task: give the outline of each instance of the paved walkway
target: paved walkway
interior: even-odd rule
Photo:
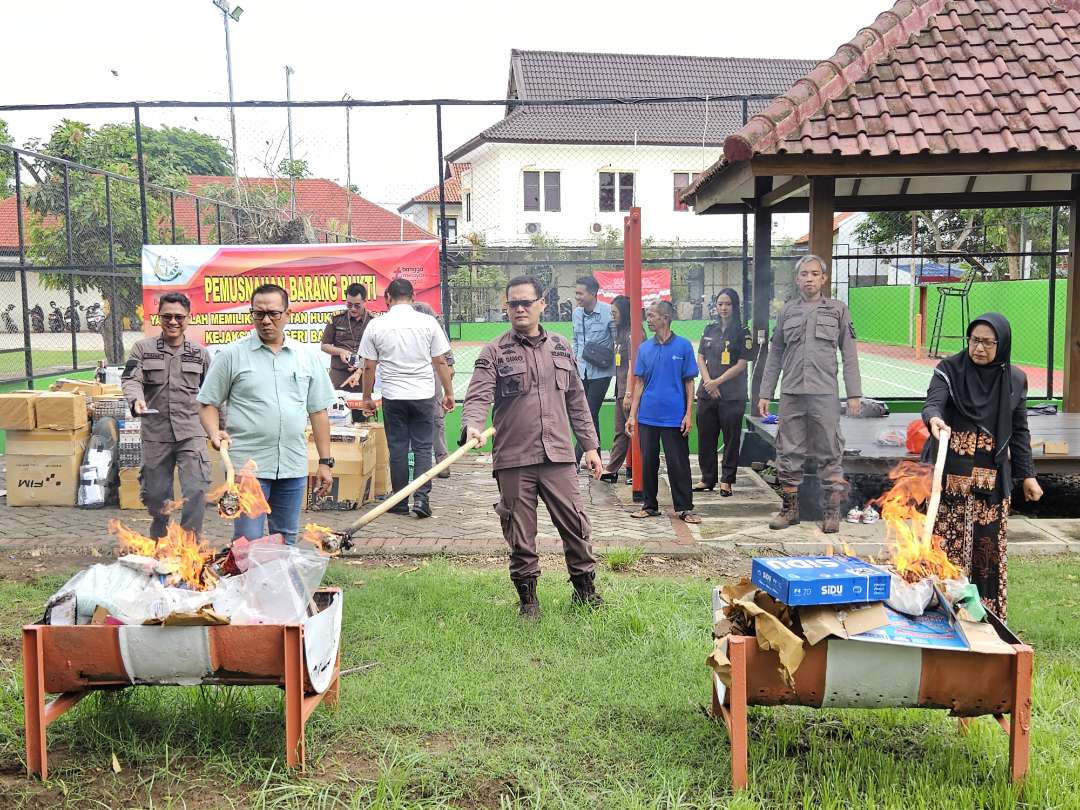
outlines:
[[[825,536],[815,524],[806,523],[781,533],[768,530],[766,523],[779,504],[775,492],[750,471],[743,470],[733,498],[720,498],[718,493],[697,493],[695,502],[704,523],[691,527],[672,515],[639,521],[628,516],[635,508],[629,487],[622,483],[612,485],[579,478],[597,549],[638,548],[650,555],[693,556],[716,554],[744,556],[754,552],[811,553],[822,551],[828,543],[848,542],[857,553],[885,557],[885,532],[882,522],[870,526],[842,524],[841,536]],[[451,479],[436,479],[431,496],[434,518],[421,520],[411,516],[383,515],[358,535],[353,554],[504,554],[505,546],[492,506],[498,497],[488,455],[477,455],[454,466]],[[148,531],[149,519],[144,511],[124,511],[114,508],[91,510],[61,507],[15,508],[0,504],[0,551],[43,548],[53,552],[62,548],[112,550],[116,543],[106,530],[110,519],[117,518],[136,531]],[[1009,523],[1010,554],[1080,552],[1080,520],[1031,520],[1015,517]],[[301,519],[340,529],[354,522],[362,512],[305,512]],[[541,553],[561,553],[561,543],[544,509],[540,509],[539,539]],[[208,507],[205,531],[214,545],[223,545],[231,535],[231,525]],[[660,504],[671,504],[666,486],[662,482]]]

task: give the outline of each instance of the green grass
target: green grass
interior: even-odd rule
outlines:
[[[597,555],[603,563],[611,570],[615,572],[623,572],[632,569],[645,553],[642,548],[614,548],[609,550],[600,551]]]
[[[506,574],[457,568],[440,559],[417,569],[333,567],[329,579],[346,587],[342,666],[375,665],[343,678],[341,708],[335,713],[320,707],[308,723],[308,776],[285,773],[280,691],[270,688],[137,688],[90,698],[51,727],[52,775],[47,785],[23,780],[22,713],[15,641],[19,624],[35,618],[60,576],[27,585],[0,583],[0,620],[4,625],[0,702],[0,806],[336,808],[371,807],[820,808],[1077,808],[1075,782],[1080,769],[1080,625],[1080,559],[1056,558],[1043,561],[1013,560],[1010,584],[1012,627],[1036,649],[1031,775],[1023,798],[1007,783],[1007,740],[986,717],[964,738],[944,712],[751,709],[750,723],[751,790],[734,799],[729,787],[727,734],[702,711],[709,699],[710,582],[701,578],[652,578],[602,573],[599,579],[608,606],[596,613],[571,608],[565,573],[553,570],[540,580],[544,617],[537,627],[520,623]],[[114,751],[124,771],[114,775],[109,767]]]

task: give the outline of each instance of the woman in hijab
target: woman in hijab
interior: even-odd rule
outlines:
[[[738,292],[730,288],[724,288],[714,297],[717,320],[706,327],[698,349],[698,365],[701,370],[701,381],[697,393],[698,458],[702,481],[693,487],[694,491],[712,491],[719,479],[721,497],[731,497],[737,469],[743,420],[748,398],[746,368],[751,345],[750,336],[742,322]],[[717,441],[723,435],[723,458],[721,474],[718,479]]]
[[[933,437],[924,449],[923,460],[934,459],[942,429],[951,429],[942,487],[941,502],[934,529],[949,559],[967,573],[969,580],[977,586],[984,605],[1004,621],[1007,614],[1006,530],[1014,479],[1022,480],[1022,491],[1027,500],[1038,501],[1043,494],[1034,472],[1026,408],[1027,382],[1025,372],[1011,365],[1011,326],[1005,317],[994,312],[977,317],[967,328],[967,349],[942,361],[934,371],[922,415]]]
[[[629,409],[629,402],[627,386],[631,345],[630,337],[631,333],[629,299],[626,295],[618,295],[612,301],[612,318],[615,331],[614,345],[616,373],[615,392],[615,433],[608,463],[600,479],[608,483],[617,483],[619,471],[627,457],[630,440],[625,431],[625,419]],[[630,481],[630,472],[628,468],[627,473],[628,484]]]

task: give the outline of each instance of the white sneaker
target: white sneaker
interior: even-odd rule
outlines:
[[[863,512],[861,522],[864,524],[872,524],[879,520],[880,516],[873,506],[868,505],[865,511]]]
[[[864,522],[864,518],[863,511],[857,508],[853,508],[847,513],[846,522],[856,524]]]

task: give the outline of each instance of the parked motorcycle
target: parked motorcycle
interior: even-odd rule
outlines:
[[[69,331],[80,332],[82,324],[79,310],[83,310],[83,305],[76,299],[73,306],[69,305],[64,312],[64,325],[65,331]]]
[[[31,328],[34,333],[43,333],[45,330],[45,322],[43,308],[39,305],[35,305],[30,311]]]
[[[87,328],[90,332],[94,332],[98,333],[102,332],[105,316],[101,303],[95,303],[86,308],[85,313],[85,320]]]
[[[49,304],[51,308],[48,318],[49,332],[63,332],[65,327],[64,312],[58,307],[54,301],[50,301]]]
[[[19,331],[19,327],[15,322],[11,314],[16,308],[14,304],[9,304],[3,312],[1,313],[3,321],[4,328],[7,333],[15,333]]]

